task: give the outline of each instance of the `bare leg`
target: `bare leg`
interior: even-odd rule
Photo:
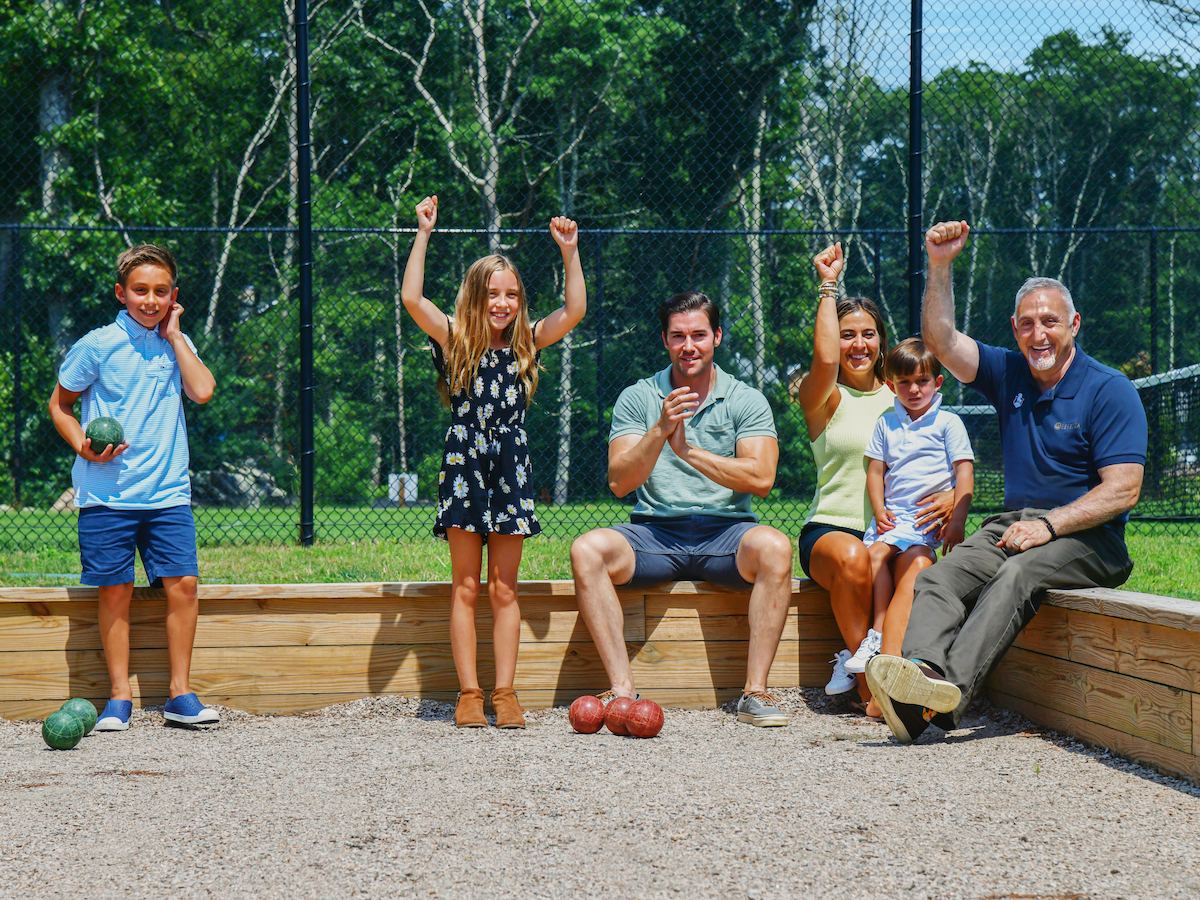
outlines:
[[[453,526],[446,531],[449,540],[452,571],[452,587],[450,617],[450,637],[453,657],[461,690],[479,688],[476,663],[476,637],[475,616],[480,583],[480,569],[482,561],[482,536]]]
[[[790,538],[770,526],[758,526],[747,531],[740,542],[736,559],[739,573],[743,579],[753,584],[748,609],[750,633],[745,691],[766,691],[769,672],[780,642],[791,598],[792,548]]]
[[[857,538],[843,532],[829,532],[818,539],[810,556],[810,569],[813,579],[830,593],[832,611],[847,648],[856,650],[866,636],[869,627],[872,592],[870,561],[866,546]],[[857,677],[859,697],[865,702],[871,695],[863,676]]]
[[[170,672],[169,698],[173,699],[190,692],[189,682],[190,668],[198,616],[198,603],[197,580],[195,576],[162,577],[167,599],[166,627]]]
[[[620,532],[609,529],[596,529],[581,536],[573,542],[570,553],[578,606],[592,637],[610,680],[611,687],[619,696],[635,697],[633,678],[625,642],[623,612],[613,584],[626,584],[633,576],[636,559],[632,548]]]
[[[932,551],[918,544],[900,553],[893,561],[895,588],[882,629],[882,642],[881,653],[888,655],[901,655],[902,645],[912,608],[916,576],[934,563]],[[873,697],[866,711],[867,715],[878,718],[882,716],[882,711]]]
[[[868,554],[870,558],[872,574],[873,606],[873,629],[882,634],[886,614],[894,592],[893,578],[890,563],[896,552],[896,548],[882,541],[877,541],[868,547]]]
[[[488,543],[488,593],[492,611],[496,682],[495,687],[513,687],[519,644],[521,616],[518,599],[517,582],[523,547],[524,536],[490,533]]]
[[[911,547],[898,556],[893,564],[895,583],[895,589],[882,632],[883,640],[881,653],[891,655],[901,655],[903,640],[906,632],[913,603],[915,582],[919,573],[934,564],[933,552],[928,548],[919,545]]]
[[[125,584],[99,587],[98,623],[110,679],[112,699],[132,701],[132,694],[129,679],[130,602],[132,597],[133,582]]]

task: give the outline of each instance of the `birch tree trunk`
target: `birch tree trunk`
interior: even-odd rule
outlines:
[[[559,406],[558,413],[559,432],[557,461],[554,481],[553,502],[557,505],[568,503],[572,444],[572,402],[574,398],[573,383],[573,332],[568,332],[561,341]],[[574,217],[574,205],[578,179],[578,153],[572,149],[558,164],[559,193],[562,200],[563,216]],[[572,95],[570,114],[570,126],[574,128],[577,111],[577,97]],[[560,143],[562,133],[560,128]]]
[[[56,188],[57,182],[65,173],[69,164],[68,154],[56,135],[58,129],[69,123],[72,105],[69,76],[66,71],[55,69],[45,74],[39,87],[39,104],[38,129],[43,138],[40,154],[40,194],[42,212],[49,216],[58,215],[61,206]],[[71,345],[74,322],[73,309],[67,298],[56,292],[45,298],[50,338],[58,360],[62,361]]]
[[[756,103],[755,132],[752,167],[742,194],[747,199],[742,208],[743,227],[753,234],[747,234],[748,250],[748,269],[751,323],[752,327],[752,359],[755,387],[761,391],[764,385],[765,355],[765,326],[762,279],[763,238],[760,232],[764,221],[762,171],[764,163],[763,152],[768,115],[766,100],[766,85],[760,89]]]
[[[281,265],[275,268],[279,293],[279,332],[276,337],[275,382],[275,399],[272,420],[272,448],[277,460],[287,459],[284,421],[287,409],[287,372],[290,344],[288,337],[290,325],[290,307],[294,286],[292,274],[295,263],[298,221],[298,192],[299,184],[298,155],[295,149],[298,144],[298,113],[295,92],[288,92],[287,107],[287,130],[288,146],[294,151],[289,154],[288,171],[288,195],[287,218],[289,229],[286,233]],[[295,84],[297,65],[295,42],[291,39],[293,10],[289,15],[289,37],[287,47],[288,83]]]

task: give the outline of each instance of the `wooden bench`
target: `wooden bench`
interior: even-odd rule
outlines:
[[[367,583],[363,584],[203,585],[191,685],[205,700],[255,713],[297,713],[361,697],[393,694],[451,700],[458,686],[448,640],[448,585],[444,583]],[[1053,592],[988,682],[988,698],[1037,722],[1177,775],[1200,780],[1200,603],[1118,591]],[[746,594],[701,583],[679,582],[650,590],[622,591],[628,646],[640,692],[664,705],[703,708],[736,698],[744,682],[747,644]],[[0,588],[0,715],[11,718],[43,717],[72,695],[103,701],[108,695],[108,682],[98,630],[95,589],[67,588]],[[516,686],[526,707],[560,705],[608,686],[606,676],[575,605],[573,581],[548,581],[521,584],[522,627]],[[788,620],[769,680],[772,687],[819,687],[828,680],[830,657],[843,646],[825,592],[808,580],[796,580]],[[131,666],[135,703],[158,704],[166,697],[168,679],[161,593],[138,588],[131,611]],[[480,683],[491,684],[491,622],[483,599],[478,620]]]

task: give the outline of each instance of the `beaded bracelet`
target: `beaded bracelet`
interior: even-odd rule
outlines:
[[[1047,528],[1051,536],[1051,540],[1057,539],[1057,533],[1047,516],[1042,515],[1037,517]]]

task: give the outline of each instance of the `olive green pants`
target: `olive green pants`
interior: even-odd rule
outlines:
[[[988,517],[977,531],[940,561],[920,573],[916,582],[912,612],[903,644],[903,655],[937,665],[962,691],[962,702],[951,715],[955,727],[974,696],[1024,626],[1034,617],[1047,590],[1092,587],[1117,587],[1126,581],[1133,569],[1120,526],[1103,526],[1059,537],[1044,545],[1017,554],[996,545],[1010,524],[1044,515],[1046,510],[1026,509]],[[932,720],[936,726],[952,727],[944,714]]]

